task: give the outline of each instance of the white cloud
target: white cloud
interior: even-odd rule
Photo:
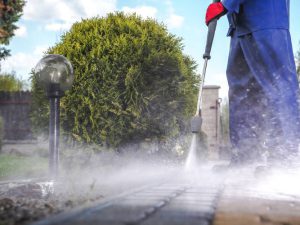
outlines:
[[[35,67],[37,63],[42,57],[47,49],[47,47],[45,46],[38,46],[34,49],[33,53],[26,53],[20,52],[16,53],[9,57],[4,61],[1,62],[1,71],[4,72],[8,72],[17,71],[17,75],[26,80],[29,78],[29,74],[34,67]]]
[[[26,26],[22,25],[18,25],[18,29],[14,31],[15,36],[20,37],[26,37],[27,35],[27,30]]]
[[[166,19],[166,23],[169,29],[180,28],[181,28],[184,22],[184,17],[176,14],[174,9],[173,4],[171,0],[166,0],[165,3],[167,7],[168,15]]]
[[[48,23],[50,24],[46,24],[45,29],[51,31],[57,31],[68,30],[72,25],[72,23]]]
[[[117,0],[77,0],[78,4],[78,5],[82,6],[82,7],[84,11],[84,15],[86,15],[82,17],[106,16],[107,13],[112,12],[116,10]]]
[[[54,20],[69,21],[74,19],[78,13],[76,13],[76,9],[74,7],[74,3],[70,3],[69,1],[65,0],[29,0],[25,6],[24,10],[24,14],[23,18],[28,20],[39,21],[50,21]],[[75,1],[72,2],[78,2],[77,0]]]
[[[210,74],[210,76],[207,76],[205,81],[205,85],[217,85],[221,87],[220,89],[219,96],[222,98],[228,98],[228,88],[229,90],[226,74]]]
[[[117,0],[59,0],[29,0],[25,6],[24,10],[24,14],[23,19],[28,20],[37,21],[47,23],[46,28],[49,30],[55,30],[68,29],[71,25],[71,24],[84,18],[88,18],[98,16],[103,16],[110,12],[116,11]]]
[[[184,17],[178,15],[172,14],[168,17],[170,18],[167,18],[166,22],[168,27],[171,29],[175,28],[179,28],[183,25],[184,21]]]
[[[23,19],[28,20],[43,22],[46,30],[55,31],[60,31],[69,29],[73,23],[82,19],[98,16],[105,16],[108,12],[113,12],[117,10],[117,0],[47,0],[29,0],[25,6]],[[165,4],[167,8],[167,12],[163,19],[170,29],[178,28],[182,27],[185,18],[176,14],[171,0],[166,0]],[[126,13],[136,13],[143,18],[157,18],[158,11],[156,7],[141,5],[143,6],[129,7],[126,6],[120,9]]]
[[[155,7],[147,6],[138,6],[133,8],[127,7],[123,7],[122,10],[123,12],[128,13],[135,13],[141,16],[141,17],[146,19],[146,18],[150,17],[151,18],[156,18],[157,13],[157,9]]]
[[[40,45],[42,46],[36,46],[33,52],[34,54],[40,56],[40,57],[45,54],[45,53],[49,47],[44,45]]]

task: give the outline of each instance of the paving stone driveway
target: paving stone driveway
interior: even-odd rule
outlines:
[[[59,215],[43,221],[33,224],[36,225],[56,225],[60,224],[73,225],[85,225],[89,224],[96,225],[174,225],[281,225],[300,225],[300,182],[296,182],[298,172],[289,178],[271,179],[269,180],[265,179],[259,180],[253,176],[252,172],[237,171],[236,173],[226,174],[218,180],[221,182],[209,182],[205,177],[196,183],[181,181],[176,182],[172,181],[146,186],[126,194],[104,201],[98,203],[94,206]],[[284,187],[285,184],[289,188]]]
[[[96,206],[74,212],[60,215],[51,219],[35,223],[35,225],[54,225],[58,224],[77,225],[91,224],[95,225],[99,224],[103,225],[107,224],[112,225],[158,225],[163,224],[182,225],[186,224],[193,225],[207,225],[211,224],[213,218],[218,196],[220,192],[220,187],[216,186],[193,185],[193,186],[181,184],[167,183],[143,188],[135,192],[122,196],[116,198],[109,201],[100,203]]]
[[[276,170],[272,172],[274,173],[258,179],[248,174],[248,176],[244,176],[242,181],[234,182],[234,177],[238,176],[237,174],[227,178],[227,182],[224,190],[218,201],[213,225],[300,225],[300,181],[299,183],[300,174],[298,170],[293,171],[283,170],[284,171]]]

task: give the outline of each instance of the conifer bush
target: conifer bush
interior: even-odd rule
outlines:
[[[51,54],[61,54],[68,58],[74,67],[75,79],[73,86],[61,100],[61,124],[65,134],[79,142],[101,144],[115,147],[129,142],[142,140],[146,138],[160,138],[173,137],[186,130],[186,122],[194,112],[197,98],[197,88],[196,63],[189,57],[184,55],[182,40],[168,32],[165,26],[151,19],[144,20],[135,14],[129,15],[121,13],[114,13],[102,18],[86,19],[74,24],[71,29],[62,36],[60,41],[47,52]],[[47,130],[48,118],[48,103],[42,90],[38,88],[33,75],[32,86],[34,103],[33,110],[33,122],[37,128]]]
[[[6,1],[6,6],[4,9],[3,1],[0,2],[2,6],[0,10],[0,61],[5,59],[6,57],[10,56],[10,50],[4,46],[8,46],[12,38],[15,34],[15,32],[18,28],[19,27],[15,24],[18,22],[22,15],[24,6],[27,1],[21,0],[16,0],[12,1]]]

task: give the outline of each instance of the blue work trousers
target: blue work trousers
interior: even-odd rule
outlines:
[[[231,143],[237,157],[241,160],[255,160],[259,158],[263,152],[268,152],[270,158],[275,158],[288,157],[297,153],[300,130],[298,96],[299,89],[294,58],[291,44],[291,40],[289,31],[285,29],[265,29],[241,36],[234,34],[231,38],[231,43],[227,71],[227,76],[229,87],[230,127],[230,135]]]

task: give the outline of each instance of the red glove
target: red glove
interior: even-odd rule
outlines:
[[[227,11],[226,9],[221,2],[216,2],[218,3],[213,3],[208,6],[206,13],[206,19],[205,21],[207,26],[213,19],[219,19],[219,18],[227,13]]]

